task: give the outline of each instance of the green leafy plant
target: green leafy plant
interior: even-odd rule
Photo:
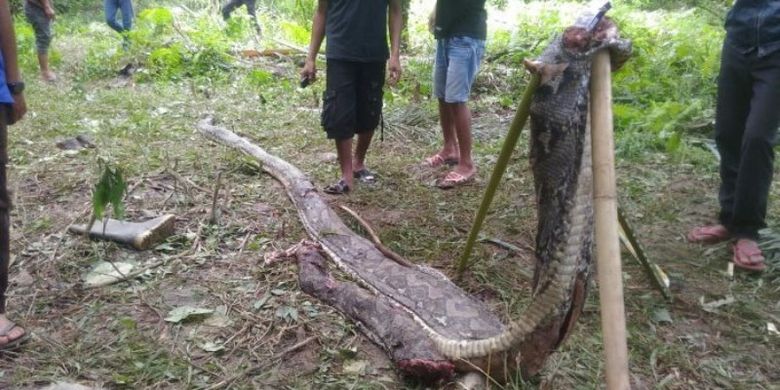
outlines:
[[[121,168],[113,167],[108,163],[103,160],[99,160],[99,168],[102,173],[100,180],[95,184],[92,195],[92,216],[88,232],[95,220],[103,218],[104,213],[109,205],[111,205],[114,217],[121,218],[124,216],[124,210],[123,199],[127,189],[127,185],[123,177]]]

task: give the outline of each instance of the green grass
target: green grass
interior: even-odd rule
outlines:
[[[205,113],[300,168],[320,187],[337,178],[338,166],[321,155],[335,150],[319,127],[319,103],[324,81],[302,90],[296,87],[299,55],[253,59],[240,58],[239,50],[276,45],[269,39],[255,42],[247,19],[225,27],[210,4],[195,1],[168,7],[179,30],[141,23],[129,52],[122,52],[119,39],[104,25],[98,9],[61,14],[55,27],[55,68],[62,78],[54,86],[37,81],[30,32],[18,23],[30,114],[10,129],[11,187],[16,195],[12,239],[12,281],[28,273],[35,283],[10,287],[9,313],[35,335],[23,352],[0,357],[0,387],[17,387],[65,379],[110,388],[310,388],[421,388],[398,377],[381,351],[371,345],[347,319],[299,291],[295,264],[263,265],[263,254],[295,244],[306,236],[282,187],[245,156],[202,139],[193,126]],[[732,281],[724,275],[728,247],[701,248],[684,243],[682,236],[689,227],[710,220],[716,209],[717,165],[711,153],[695,142],[705,135],[687,126],[711,116],[720,32],[707,14],[680,9],[643,11],[624,2],[614,15],[637,46],[638,57],[615,77],[618,183],[621,204],[646,251],[675,281],[675,302],[664,304],[634,260],[624,257],[625,289],[632,377],[635,388],[687,389],[710,388],[771,388],[777,382],[778,338],[766,332],[767,321],[780,325],[777,254],[772,252],[770,271],[758,278],[740,274]],[[488,57],[476,83],[474,102],[475,158],[480,168],[480,184],[445,193],[429,186],[435,175],[419,171],[417,164],[439,145],[435,103],[429,99],[431,42],[424,32],[425,5],[412,7],[411,46],[402,84],[387,91],[385,142],[374,142],[368,163],[380,173],[380,182],[332,203],[348,205],[370,222],[388,246],[411,260],[449,271],[460,250],[510,119],[514,102],[527,81],[517,61],[540,50],[552,31],[566,24],[573,7],[565,2],[553,12],[532,1],[526,5],[510,5],[500,15],[516,24],[515,31],[493,22]],[[112,244],[90,242],[64,232],[70,222],[86,223],[92,188],[99,177],[98,158],[122,167],[132,189],[126,201],[128,218],[171,212],[177,214],[177,233],[161,249],[135,253]],[[506,388],[598,388],[604,377],[597,290],[593,288],[577,328],[539,377],[525,383],[518,378]],[[461,286],[483,298],[500,316],[516,317],[530,300],[529,281],[515,275],[518,268],[532,270],[532,253],[515,256],[487,244],[477,244],[474,264]],[[535,204],[525,131],[484,228],[485,234],[525,247],[535,243]],[[81,279],[98,260],[131,261],[147,264],[167,257],[169,262],[132,282],[94,290],[83,289]],[[262,2],[265,36],[295,42],[295,29],[274,28],[281,19],[308,28],[304,11],[289,1]],[[169,310],[185,304],[224,310],[233,324],[213,327],[202,321],[174,325],[163,320]],[[90,134],[99,147],[70,155],[55,148],[55,142],[80,133]],[[214,179],[222,171],[221,223],[209,226]],[[707,313],[699,304],[732,295],[737,302]],[[114,73],[129,60],[140,69],[131,80],[120,80]],[[193,57],[202,48],[228,66],[213,67]],[[668,309],[673,323],[655,323],[653,313]],[[364,373],[344,372],[355,361],[369,362]],[[314,335],[317,339],[298,350],[281,355],[289,347]],[[778,226],[779,205],[771,202],[769,225]],[[204,351],[206,341],[225,346],[221,352]],[[669,148],[669,134],[681,134],[681,144]],[[187,60],[172,61],[163,49],[171,49]],[[192,183],[180,182],[168,173],[172,169]],[[690,36],[705,25],[694,46]],[[171,257],[190,249],[188,256]]]

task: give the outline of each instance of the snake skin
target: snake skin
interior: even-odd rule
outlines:
[[[537,192],[539,224],[537,251],[542,268],[537,269],[537,287],[534,300],[519,319],[506,326],[480,302],[471,297],[435,270],[422,266],[406,267],[386,257],[369,241],[352,232],[329,206],[308,178],[296,167],[229,131],[211,125],[208,119],[200,122],[198,126],[204,135],[238,149],[260,160],[266,170],[282,183],[298,211],[302,224],[338,267],[375,294],[384,296],[408,313],[430,338],[442,354],[464,367],[475,366],[482,368],[493,359],[506,362],[514,357],[519,343],[546,320],[568,309],[568,295],[576,275],[589,265],[592,230],[592,183],[589,128],[588,123],[588,93],[591,54],[606,47],[620,54],[612,58],[626,58],[630,50],[630,42],[618,39],[615,33],[579,52],[563,50],[561,38],[556,39],[543,53],[536,64],[542,71],[546,66],[559,71],[543,81],[535,96],[531,110],[532,140],[532,164]]]

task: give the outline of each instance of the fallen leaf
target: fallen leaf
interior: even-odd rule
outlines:
[[[121,262],[114,262],[113,265],[108,262],[100,262],[84,277],[85,284],[89,286],[99,286],[109,284],[121,278],[131,272],[134,267],[133,263]]]
[[[197,308],[189,306],[181,306],[183,307],[178,307],[170,311],[167,316],[164,320],[168,322],[178,323],[188,319],[188,318],[193,317],[208,315],[212,314],[214,311],[211,309],[201,308]]]
[[[735,298],[732,296],[727,296],[726,298],[706,303],[705,304],[703,295],[700,299],[700,304],[703,310],[710,312],[715,312],[717,308],[736,302]]]
[[[663,323],[667,323],[671,324],[673,321],[669,312],[666,308],[662,308],[654,311],[652,315],[652,320],[657,323],[661,324]]]
[[[364,373],[368,367],[368,362],[363,360],[354,360],[346,363],[343,367],[343,372],[349,374],[354,374],[358,375]]]
[[[213,327],[222,328],[228,327],[233,325],[234,321],[227,316],[227,308],[224,306],[219,306],[210,317],[206,319],[203,323],[204,325]]]
[[[780,333],[774,323],[768,322],[767,325],[767,329],[769,333],[778,336],[780,336]]]
[[[199,347],[205,351],[210,352],[217,352],[223,350],[224,350],[224,345],[215,343],[210,341],[199,345]]]

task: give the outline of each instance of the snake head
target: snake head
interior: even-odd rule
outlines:
[[[540,75],[540,85],[551,85],[556,90],[564,71],[568,68],[569,64],[568,62],[553,64],[546,63],[539,61],[533,61],[526,59],[522,62],[527,70],[532,73]]]

